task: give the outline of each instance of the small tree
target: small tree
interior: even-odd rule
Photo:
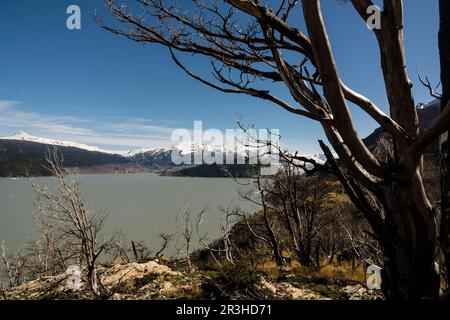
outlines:
[[[178,235],[177,242],[178,245],[177,250],[179,254],[183,257],[187,265],[189,273],[194,272],[194,266],[192,262],[193,241],[194,233],[195,229],[194,220],[197,217],[193,217],[192,212],[190,208],[188,203],[186,203],[185,211],[180,211],[176,218],[177,218]],[[199,213],[198,217],[202,215],[202,213]]]
[[[64,168],[62,155],[54,148],[46,154],[47,168],[53,175],[57,184],[55,190],[50,191],[47,187],[43,187],[34,182],[32,184],[36,197],[35,204],[37,211],[37,217],[43,232],[52,234],[57,240],[60,245],[64,244],[65,251],[72,262],[77,262],[85,265],[87,270],[87,283],[94,297],[103,299],[109,297],[109,290],[102,284],[97,271],[97,265],[102,254],[115,246],[115,237],[105,238],[102,235],[106,214],[100,211],[94,211],[87,208],[82,197],[77,170]]]
[[[239,222],[243,215],[238,207],[232,209],[229,207],[225,208],[220,206],[219,210],[221,215],[220,219],[219,234],[219,238],[212,242],[208,238],[207,233],[202,233],[200,229],[202,224],[206,218],[206,211],[201,212],[198,217],[196,229],[200,245],[208,252],[214,261],[219,267],[223,266],[223,262],[233,265],[237,262],[235,256],[237,256],[239,252],[239,248],[236,247],[232,238],[235,225]]]
[[[261,211],[256,216],[248,217],[244,214],[242,216],[249,230],[255,239],[265,244],[271,250],[271,256],[279,268],[286,264],[285,258],[283,256],[283,248],[276,229],[277,227],[274,221],[276,217],[276,212],[269,202],[270,188],[270,181],[262,176],[259,169],[253,180],[256,190],[250,190],[244,193],[241,193],[241,197],[261,207]]]
[[[303,266],[310,267],[314,265],[319,267],[321,262],[316,259],[321,246],[320,237],[325,228],[336,221],[339,213],[337,209],[340,204],[336,196],[332,183],[322,176],[307,176],[303,174],[301,170],[288,163],[283,163],[283,169],[276,175],[275,175],[269,198],[274,209],[286,226],[291,239],[290,243],[290,247],[296,255],[298,260]]]
[[[164,251],[169,248],[170,245],[174,239],[174,234],[161,232],[158,232],[157,235],[160,240],[160,243],[159,248],[155,254],[153,258],[153,259],[157,259],[161,257]]]
[[[2,267],[0,270],[0,282],[7,281],[6,288],[9,288],[17,286],[28,280],[29,275],[28,271],[29,271],[27,262],[28,258],[21,250],[17,250],[13,255],[8,255],[6,246],[5,241],[0,241],[0,259],[2,263]],[[2,287],[6,287],[4,283],[2,283]]]

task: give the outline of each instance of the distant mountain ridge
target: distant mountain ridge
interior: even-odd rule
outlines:
[[[246,178],[254,176],[258,171],[258,167],[254,165],[246,164],[218,164],[214,163],[212,164],[202,164],[195,166],[188,167],[176,169],[169,169],[162,171],[162,175],[176,176],[195,177],[225,177],[242,178]]]
[[[235,164],[219,165],[215,164],[185,165],[175,165],[172,160],[172,153],[175,152],[182,156],[193,158],[205,152],[218,152],[226,156],[234,158],[239,157],[246,159],[253,154],[247,155],[243,150],[232,152],[225,149],[194,143],[183,143],[176,146],[134,150],[122,155],[117,154],[97,147],[70,141],[63,141],[33,136],[22,131],[10,137],[0,137],[0,177],[48,175],[48,173],[42,165],[45,163],[45,154],[49,148],[56,146],[64,157],[64,165],[71,167],[76,166],[96,172],[108,165],[108,170],[115,170],[128,172],[128,169],[137,170],[144,168],[155,170],[161,173],[179,176],[220,177],[233,173],[237,176],[244,176],[248,173],[253,172],[253,166],[246,164],[241,165]],[[426,104],[420,104],[417,108],[421,130],[428,128],[440,113],[440,102],[436,100]],[[390,137],[381,127],[364,139],[364,143],[370,148],[374,148],[382,137]],[[426,149],[428,155],[434,157],[439,154],[438,140]],[[324,154],[308,156],[320,163],[326,162]]]
[[[194,157],[197,156],[202,157],[206,153],[213,156],[217,154],[222,159],[224,164],[231,165],[248,162],[248,159],[255,159],[257,156],[257,150],[255,149],[246,150],[245,148],[237,148],[237,150],[230,150],[226,148],[207,145],[203,145],[196,143],[182,143],[182,144],[165,148],[156,148],[144,150],[137,152],[130,152],[129,157],[132,161],[142,165],[153,165],[163,167],[171,167],[174,165],[172,161],[172,153],[178,154],[180,157],[184,157],[191,160],[188,165],[194,165]],[[303,155],[320,163],[326,162],[325,154],[320,153],[312,155]],[[231,159],[231,164],[227,161]]]
[[[129,152],[126,156],[107,152],[99,148],[79,143],[38,137],[20,132],[12,136],[6,137],[0,137],[0,177],[33,176],[44,176],[50,174],[45,167],[45,156],[49,149],[56,147],[63,157],[65,167],[79,167],[82,172],[96,173],[115,172],[136,172],[147,171],[173,173],[170,175],[187,176],[213,176],[222,177],[227,175],[212,169],[209,165],[175,165],[172,161],[172,152],[176,152],[181,156],[193,159],[195,154],[202,154],[204,150],[215,151],[212,147],[186,143],[166,148],[157,148],[141,150],[137,152]],[[241,176],[248,169],[246,164],[233,166],[231,171]],[[186,168],[186,171],[175,172]],[[217,148],[215,152],[221,152]]]
[[[79,167],[80,169],[96,167],[98,171],[103,166],[113,165],[118,166],[124,166],[131,165],[130,160],[119,155],[105,153],[97,151],[91,151],[76,147],[64,145],[46,144],[42,142],[37,142],[18,139],[0,139],[0,177],[33,176],[44,176],[49,175],[48,170],[44,167],[46,154],[49,149],[56,146],[58,150],[62,155],[64,160],[64,165],[68,167]]]
[[[419,121],[420,130],[424,130],[430,127],[433,123],[435,119],[439,116],[440,112],[440,100],[433,100],[432,102],[425,104],[420,104],[417,106],[417,110]],[[379,140],[383,137],[389,137],[389,134],[386,133],[382,127],[379,127],[371,134],[363,140],[366,145],[370,148],[372,148],[376,146]],[[436,139],[425,151],[426,154],[434,157],[438,156],[439,152],[439,143]]]
[[[65,147],[73,147],[89,151],[107,153],[113,153],[107,150],[103,150],[97,147],[70,141],[64,141],[45,138],[30,135],[23,131],[19,131],[19,132],[11,136],[5,137],[0,137],[0,140],[6,140],[25,141],[38,143],[42,144],[58,146]]]

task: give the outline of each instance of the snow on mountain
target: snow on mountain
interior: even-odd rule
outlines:
[[[179,156],[204,154],[206,153],[223,154],[228,159],[233,159],[237,158],[242,159],[255,159],[258,155],[258,148],[246,148],[243,146],[239,146],[234,150],[225,146],[214,146],[205,144],[201,144],[193,142],[183,142],[178,145],[174,145],[170,147],[133,150],[125,155],[143,164],[167,164],[171,163],[171,158],[172,152],[176,152]],[[273,163],[278,161],[276,154],[266,154],[261,150],[262,153],[261,160],[267,163]],[[316,161],[316,162],[321,164],[326,162],[325,154],[319,153],[312,155],[303,155],[306,157]]]
[[[127,152],[122,153],[123,156],[127,157],[131,157],[142,154],[147,154],[145,153],[152,154],[161,153],[172,150],[169,148],[160,147],[157,147],[153,148],[146,148],[134,149]]]
[[[210,152],[224,152],[224,147],[216,147],[209,145],[205,144],[201,144],[193,142],[182,142],[182,143],[168,147],[163,147],[147,148],[132,150],[127,153],[126,152],[126,156],[132,157],[133,156],[146,154],[149,155],[153,155],[165,153],[170,153],[173,151],[177,151],[179,155],[193,154],[203,152],[205,151]]]
[[[424,109],[431,108],[435,107],[440,106],[440,100],[438,99],[436,99],[428,103],[420,103],[417,107],[417,109],[423,110]]]
[[[257,148],[252,148],[248,149],[240,145],[234,150],[225,146],[216,146],[194,142],[184,142],[168,147],[164,147],[144,148],[132,150],[128,152],[120,152],[121,155],[144,164],[160,164],[170,165],[172,152],[175,151],[179,156],[201,154],[208,153],[223,154],[234,159],[236,157],[243,159],[249,158],[253,158],[257,156]],[[34,136],[21,131],[9,137],[0,137],[0,139],[9,140],[26,141],[50,145],[69,147],[73,147],[90,151],[112,154],[119,153],[101,149],[97,147],[75,142],[51,139]],[[313,155],[304,155],[320,163],[324,163],[326,160],[324,154],[317,154]],[[270,157],[274,159],[275,155],[265,155],[265,157]]]
[[[51,145],[67,147],[73,147],[89,151],[107,153],[112,153],[112,152],[101,149],[97,147],[70,141],[63,141],[45,138],[30,135],[25,132],[21,131],[11,136],[5,137],[0,137],[0,139],[7,140],[27,141],[32,142]]]
[[[142,149],[132,150],[125,155],[129,157],[143,156],[145,155],[150,156],[154,156],[160,154],[170,154],[174,152],[181,156],[190,154],[213,153],[222,153],[226,155],[233,155],[245,157],[246,155],[246,149],[238,147],[236,151],[229,148],[222,146],[217,146],[192,142],[182,142],[182,143],[168,147],[159,147],[146,149]],[[250,155],[256,154],[256,148],[254,151],[250,150]]]

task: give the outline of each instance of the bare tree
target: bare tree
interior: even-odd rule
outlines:
[[[43,238],[29,244],[22,248],[18,249],[12,254],[8,254],[5,242],[3,240],[0,245],[0,283],[3,285],[4,289],[8,289],[19,286],[26,282],[45,276],[52,276],[63,273],[66,269],[64,264],[67,260],[60,257],[50,242],[44,242],[48,239]]]
[[[9,258],[7,256],[7,250],[6,245],[4,240],[2,240],[0,244],[0,255],[2,259],[3,264],[2,277],[3,278],[7,278],[8,282],[11,287],[15,285],[15,282],[13,272]]]
[[[276,264],[280,267],[286,264],[285,258],[283,257],[282,246],[274,222],[273,222],[276,212],[271,205],[268,198],[269,194],[270,184],[268,180],[261,176],[260,169],[253,179],[256,190],[252,189],[244,193],[240,193],[241,197],[261,207],[261,216],[259,216],[248,218],[244,213],[243,218],[249,230],[258,241],[262,241],[264,243],[270,248],[272,257]]]
[[[71,260],[74,261],[75,255],[67,243],[58,238],[58,235],[53,233],[51,230],[41,226],[39,238],[34,242],[28,243],[28,267],[33,279],[45,276],[53,276],[65,272]]]
[[[206,211],[201,212],[197,220],[197,227],[196,225],[198,239],[201,246],[208,251],[214,261],[219,267],[223,267],[222,261],[224,260],[233,265],[234,265],[236,261],[235,254],[237,249],[232,238],[234,230],[234,226],[239,222],[242,216],[242,211],[238,208],[231,209],[229,205],[227,208],[220,208],[221,218],[220,216],[219,234],[219,238],[212,242],[208,237],[207,233],[202,233],[200,229],[202,224],[206,218]]]
[[[143,12],[129,11],[129,7],[113,0],[105,0],[106,10],[122,24],[106,24],[96,16],[96,20],[103,29],[139,42],[160,44],[167,47],[174,62],[191,77],[211,87],[226,93],[244,94],[271,101],[289,112],[318,122],[340,160],[333,166],[354,203],[365,215],[382,246],[385,259],[383,275],[383,292],[388,299],[404,299],[437,298],[439,291],[439,277],[435,270],[436,250],[438,243],[436,212],[429,200],[423,184],[421,167],[424,149],[448,129],[450,122],[450,107],[443,105],[443,111],[430,128],[420,133],[411,82],[407,73],[403,31],[403,0],[384,0],[381,15],[381,28],[372,30],[378,43],[383,76],[389,103],[390,116],[386,114],[368,98],[348,87],[339,73],[322,13],[320,0],[283,1],[277,6],[257,0],[226,0],[223,5],[215,1],[192,1],[192,8],[182,8],[176,3],[168,4],[162,0],[133,0],[142,8]],[[393,138],[395,149],[393,163],[380,162],[365,145],[355,129],[348,105],[349,101],[359,107],[387,131]],[[211,59],[213,78],[195,74],[182,63],[176,52],[194,54]],[[352,5],[365,24],[369,17],[368,8],[375,4],[370,0],[351,0]],[[283,83],[294,100],[294,104],[274,95],[269,86],[271,82]],[[301,8],[308,35],[303,34],[295,23],[299,18],[290,19],[291,13]],[[330,161],[334,160],[326,145],[321,144]]]
[[[151,251],[146,245],[143,241],[135,242],[136,241],[131,241],[132,249],[135,261],[138,262],[149,259],[151,259],[152,255]]]
[[[40,224],[45,233],[51,233],[60,244],[64,244],[66,252],[69,254],[70,260],[85,264],[87,271],[87,283],[95,298],[108,298],[109,290],[102,284],[97,271],[97,264],[101,255],[114,247],[116,237],[104,238],[102,233],[106,215],[102,212],[89,210],[86,206],[81,194],[81,189],[76,169],[64,169],[62,157],[55,148],[47,153],[46,160],[48,165],[48,169],[55,177],[57,184],[54,191],[42,186],[33,181],[32,185],[36,196],[35,204],[37,211],[37,217]]]
[[[7,249],[5,241],[1,241],[0,246],[0,256],[3,266],[0,273],[0,281],[8,281],[7,287],[14,287],[19,285],[26,281],[28,276],[27,271],[27,257],[23,254],[21,250],[17,250],[13,255],[9,256],[7,252]]]
[[[131,261],[129,254],[131,250],[128,245],[128,240],[125,234],[120,230],[114,233],[112,244],[109,247],[105,252],[102,262],[110,264],[119,263],[130,263]]]
[[[154,256],[154,259],[158,259],[166,249],[168,249],[174,238],[174,234],[166,233],[162,232],[158,232],[157,235],[160,240],[160,245],[158,250]]]
[[[240,210],[237,208],[230,210],[230,207],[226,208],[221,209],[222,214],[220,228],[221,241],[223,245],[223,250],[226,260],[230,263],[234,265],[236,261],[235,262],[234,252],[237,249],[232,238],[233,228],[237,222],[237,220],[240,216],[239,214]]]
[[[321,233],[326,227],[335,222],[340,214],[339,208],[341,205],[334,192],[336,189],[330,181],[322,175],[310,176],[305,175],[302,170],[297,168],[288,162],[283,162],[282,169],[274,176],[269,198],[274,209],[278,214],[286,227],[291,238],[290,247],[296,254],[298,260],[303,266],[310,267],[314,265],[318,268],[321,264],[318,253],[321,249]]]
[[[346,234],[347,238],[351,245],[352,257],[356,256],[359,260],[363,261],[365,265],[376,265],[380,267],[383,266],[383,262],[382,253],[378,243],[370,233],[366,230],[359,228],[348,228],[348,226],[342,223],[341,225]],[[352,267],[355,269],[355,266]]]
[[[192,212],[187,202],[185,210],[180,212],[177,216],[177,223],[179,230],[177,242],[181,240],[181,244],[177,249],[181,254],[187,264],[189,273],[192,273],[194,270],[194,266],[192,262],[192,256],[191,258],[193,247],[193,237],[195,229],[194,222],[195,217],[192,216]],[[201,216],[201,213],[197,216]]]

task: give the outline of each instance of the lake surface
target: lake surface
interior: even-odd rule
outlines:
[[[202,225],[202,231],[207,232],[211,240],[218,235],[220,211],[218,207],[239,207],[249,212],[256,211],[256,207],[240,197],[238,193],[250,189],[249,185],[241,185],[232,179],[222,178],[204,178],[168,177],[148,174],[114,175],[106,174],[102,175],[80,175],[83,195],[90,208],[101,208],[108,213],[106,231],[122,230],[129,241],[145,241],[148,246],[154,250],[158,248],[157,232],[174,233],[177,229],[176,216],[188,206],[196,220],[197,213],[206,208],[207,213],[206,218]],[[35,239],[37,228],[34,218],[33,195],[30,178],[0,178],[0,240],[5,240],[9,249],[14,250]],[[48,185],[50,189],[54,183],[54,178],[33,178],[33,180],[43,186]],[[174,253],[174,248],[170,248],[170,254]]]

